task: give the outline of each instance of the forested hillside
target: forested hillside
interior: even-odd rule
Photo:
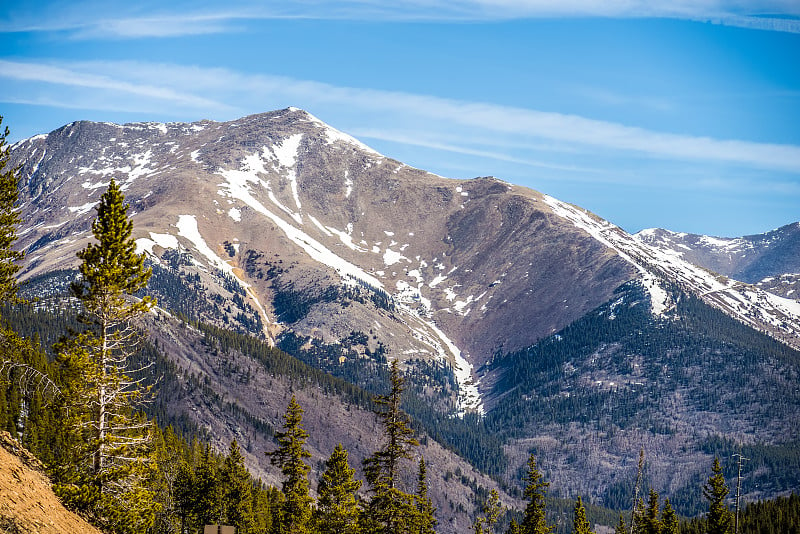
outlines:
[[[800,449],[795,431],[800,425],[800,394],[796,387],[800,371],[800,353],[743,325],[675,288],[675,307],[661,319],[650,314],[648,298],[636,284],[620,287],[617,298],[527,350],[498,356],[480,372],[493,385],[496,401],[483,421],[488,431],[516,447],[534,451],[553,466],[553,478],[576,481],[566,485],[571,491],[593,496],[611,508],[620,508],[632,500],[632,465],[621,460],[642,444],[648,452],[647,483],[669,494],[678,512],[693,516],[702,510],[702,499],[698,487],[703,473],[690,467],[700,458],[727,457],[738,451],[753,459],[747,467],[745,489],[752,499],[768,493],[778,494],[800,488]],[[555,446],[548,441],[553,438],[566,445]],[[607,461],[618,468],[606,471]],[[567,465],[562,462],[565,453],[570,459]]]

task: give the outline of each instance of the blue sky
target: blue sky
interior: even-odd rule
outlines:
[[[450,0],[356,0],[341,2],[310,0],[200,2],[24,1],[0,5],[0,111],[14,141],[82,119],[115,122],[221,120],[292,106],[304,109],[391,157],[444,176],[462,178],[490,175],[532,188],[589,209],[632,232],[651,227],[724,236],[755,234],[800,220],[800,2],[792,1],[707,0],[652,2],[637,0]]]

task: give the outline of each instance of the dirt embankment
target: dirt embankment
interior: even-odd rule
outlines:
[[[0,432],[0,534],[100,534],[102,533],[77,515],[65,509],[52,490],[50,481],[44,473],[41,463],[6,432]]]

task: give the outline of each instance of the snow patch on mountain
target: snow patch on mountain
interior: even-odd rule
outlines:
[[[209,266],[212,266],[231,276],[248,295],[256,306],[268,325],[270,321],[269,318],[251,286],[239,277],[235,272],[232,266],[215,253],[208,245],[199,230],[196,216],[192,215],[180,215],[176,226],[178,230],[178,235],[187,239],[193,244],[195,249],[209,261]],[[162,246],[166,243],[173,244],[172,240],[162,235],[157,237],[161,239]],[[269,339],[268,331],[265,324],[264,331]],[[178,248],[177,244],[177,240],[174,241],[175,246],[166,248]],[[151,237],[155,236],[151,232]]]
[[[256,173],[261,172],[256,164],[248,168],[237,170],[232,169],[219,171],[219,175],[225,178],[226,182],[220,185],[222,193],[227,196],[239,200],[270,220],[283,231],[286,236],[297,245],[313,259],[334,269],[346,282],[350,279],[360,280],[372,286],[383,289],[381,281],[367,273],[362,269],[338,256],[322,244],[301,230],[295,227],[268,209],[254,197],[250,183],[265,184]],[[261,160],[256,154],[253,159],[257,159],[260,165]],[[355,280],[349,283],[356,284]]]
[[[668,307],[667,299],[668,295],[659,285],[657,280],[642,263],[636,260],[630,253],[637,248],[634,240],[619,227],[607,221],[594,218],[579,208],[558,200],[548,195],[543,195],[543,200],[552,210],[555,214],[569,221],[577,227],[585,231],[606,246],[614,250],[624,259],[633,265],[641,274],[643,285],[649,292],[651,299],[651,312],[655,315],[661,315]]]
[[[303,138],[303,134],[295,134],[285,139],[282,143],[273,146],[272,151],[281,166],[287,168],[286,176],[290,183],[293,199],[298,210],[301,209],[301,205],[298,190],[296,172],[294,168],[296,164],[299,147]]]
[[[473,411],[483,415],[485,412],[482,400],[478,387],[480,381],[473,381],[473,366],[463,356],[460,349],[431,321],[429,326],[443,342],[453,356],[455,362],[452,368],[454,374],[459,385],[459,395],[460,415],[463,415],[467,411]]]
[[[459,387],[459,409],[458,416],[463,416],[466,412],[485,413],[482,397],[478,389],[479,381],[473,381],[473,367],[464,357],[458,346],[431,320],[421,317],[416,310],[399,301],[398,308],[404,312],[404,322],[412,332],[414,338],[430,347],[439,360],[447,362],[453,372]],[[398,282],[398,288],[409,289],[414,293],[414,288],[403,282]],[[421,352],[417,349],[412,349],[406,352],[412,354]]]
[[[179,243],[176,237],[170,234],[162,234],[151,232],[149,232],[150,238],[140,238],[135,240],[136,248],[136,253],[140,254],[146,251],[148,253],[153,257],[157,257],[153,250],[154,246],[159,246],[164,249],[179,249]]]
[[[351,196],[353,188],[354,183],[353,181],[349,176],[349,171],[345,170],[344,182],[346,190],[345,193],[345,197],[348,198]]]
[[[148,149],[146,152],[132,155],[129,159],[133,161],[133,166],[129,163],[122,166],[107,166],[99,168],[94,168],[96,164],[108,161],[108,158],[101,157],[93,161],[91,165],[78,168],[78,175],[89,174],[97,175],[102,177],[111,176],[126,175],[127,179],[119,180],[121,191],[127,190],[134,181],[140,177],[149,175],[154,173],[157,170],[148,166],[152,161],[152,150]],[[107,187],[107,183],[92,184],[88,181],[84,183],[84,188],[90,189],[103,188]]]
[[[386,266],[390,266],[398,263],[403,260],[407,260],[407,258],[398,252],[392,250],[388,248],[386,248],[383,255],[383,261]]]
[[[180,215],[176,226],[178,230],[178,235],[185,238],[191,242],[199,253],[207,259],[209,263],[209,267],[213,267],[233,276],[233,268],[213,251],[208,245],[199,230],[196,216],[192,215]]]
[[[97,201],[93,201],[88,203],[81,206],[73,207],[67,207],[70,212],[79,216],[89,212],[93,208],[99,203]]]

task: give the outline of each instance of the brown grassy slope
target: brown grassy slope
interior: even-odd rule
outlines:
[[[74,513],[67,510],[52,491],[51,484],[38,460],[6,432],[0,432],[0,533],[43,534],[101,534],[98,530]]]

